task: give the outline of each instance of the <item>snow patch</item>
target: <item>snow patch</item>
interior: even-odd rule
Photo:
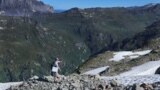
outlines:
[[[135,59],[139,57],[140,56],[134,55],[136,56],[130,56],[130,59]]]
[[[127,85],[140,84],[144,83],[151,84],[156,82],[160,82],[160,75],[145,75],[143,76],[119,76],[107,77],[103,76],[103,78],[101,75],[101,79],[105,80],[106,82],[107,83],[111,81],[111,80],[115,80],[116,81],[120,84],[127,86]]]
[[[84,73],[82,74],[91,75],[97,75],[106,70],[110,67],[108,66],[104,66],[106,67],[102,67],[91,70]]]
[[[114,53],[114,57],[108,60],[111,61],[120,61],[124,59],[126,58],[124,57],[128,57],[130,59],[134,59],[144,55],[148,54],[153,50],[146,50],[142,51],[138,51],[136,52],[128,51],[124,51],[116,52]]]
[[[111,82],[109,81],[114,80],[116,81],[120,84],[127,86],[127,85],[140,84],[144,83],[151,84],[156,82],[160,82],[160,75],[156,74],[155,75],[156,70],[160,67],[160,60],[156,61],[151,61],[138,66],[134,67],[129,71],[119,74],[121,75],[113,76],[101,76],[100,78],[106,81],[106,83]]]
[[[8,83],[0,83],[0,90],[4,90],[8,89],[12,86],[16,86],[22,84],[22,82],[10,82]]]
[[[139,66],[134,67],[129,71],[125,72],[119,75],[122,76],[131,76],[144,75],[154,75],[156,71],[160,66],[160,60],[158,61],[151,61],[143,64]]]

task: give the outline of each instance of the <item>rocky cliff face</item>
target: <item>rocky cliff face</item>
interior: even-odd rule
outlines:
[[[33,13],[35,12],[44,13],[51,13],[53,12],[53,8],[51,6],[47,5],[46,6],[43,2],[36,0],[0,0],[0,14],[2,15],[17,16],[29,16]]]

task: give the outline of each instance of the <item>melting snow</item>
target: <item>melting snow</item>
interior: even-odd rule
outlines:
[[[10,82],[8,83],[0,83],[0,90],[5,90],[11,87],[12,86],[16,86],[22,84],[22,82]]]
[[[160,66],[160,60],[158,61],[151,61],[143,64],[139,66],[134,67],[129,71],[125,72],[119,75],[122,76],[130,76],[143,75],[154,75],[156,71]]]
[[[108,69],[109,67],[110,66],[106,66],[104,67],[96,68],[96,69],[88,71],[82,74],[91,75],[95,75],[99,74],[104,71]]]
[[[114,57],[108,60],[113,61],[119,61],[125,59],[125,57],[127,57],[131,59],[134,59],[139,57],[143,55],[149,54],[152,50],[146,50],[142,51],[139,51],[135,52],[129,51],[124,51],[116,52],[114,53]]]
[[[115,80],[121,84],[125,85],[129,85],[138,84],[145,83],[152,84],[150,83],[160,82],[160,75],[155,75],[155,71],[160,67],[160,60],[158,61],[151,61],[143,64],[139,66],[134,67],[129,71],[125,72],[121,74],[120,75],[107,77],[103,76],[100,78],[106,80],[106,82],[113,80]]]
[[[120,84],[122,84],[126,86],[128,85],[139,84],[146,83],[151,84],[156,82],[160,82],[160,75],[147,75],[143,76],[122,76],[124,77],[120,76],[106,77],[104,76],[100,78],[106,80],[107,83],[111,81],[111,80],[115,80]]]

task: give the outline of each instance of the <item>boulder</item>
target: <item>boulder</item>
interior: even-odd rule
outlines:
[[[153,86],[152,85],[143,83],[143,84],[140,85],[141,88],[142,86],[144,90],[153,90]]]
[[[44,76],[43,79],[48,82],[54,82],[54,77],[52,76]]]
[[[39,77],[35,75],[36,76],[31,77],[30,80],[38,80],[39,78]]]
[[[144,88],[137,84],[134,84],[132,88],[132,90],[144,90]]]
[[[110,84],[113,88],[114,87],[118,86],[118,82],[115,80],[111,80]]]
[[[160,74],[160,67],[156,70],[155,74]]]

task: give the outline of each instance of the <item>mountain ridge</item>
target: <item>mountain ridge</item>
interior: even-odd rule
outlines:
[[[41,1],[37,0],[0,0],[0,5],[1,15],[14,16],[29,16],[36,12],[43,13],[53,13],[53,7],[50,6],[45,4]]]

